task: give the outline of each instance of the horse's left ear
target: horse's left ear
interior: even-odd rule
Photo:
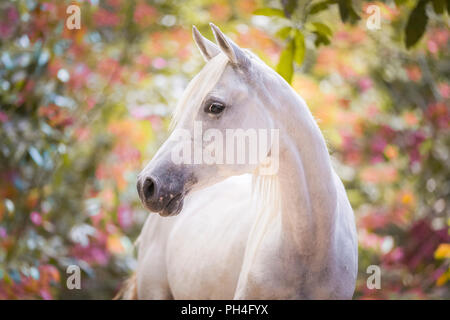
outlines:
[[[219,28],[212,23],[210,23],[214,36],[219,47],[223,53],[227,55],[231,63],[236,65],[243,66],[247,65],[249,62],[248,58],[245,52],[236,44],[224,34],[223,34]]]
[[[195,26],[193,26],[192,31],[194,40],[202,55],[206,61],[210,60],[218,54],[220,53],[220,50],[216,44],[203,37]]]

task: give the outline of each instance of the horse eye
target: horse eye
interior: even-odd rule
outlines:
[[[205,108],[205,112],[210,114],[217,115],[221,113],[225,108],[225,106],[224,105],[220,103],[215,102],[213,103],[212,103],[208,106]]]

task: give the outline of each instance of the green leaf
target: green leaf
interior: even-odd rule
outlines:
[[[260,8],[262,9],[258,9],[253,12],[254,15],[273,16],[285,17],[284,13],[282,10],[274,8]]]
[[[322,23],[318,22],[317,22],[312,23],[312,24],[317,32],[322,34],[323,35],[328,36],[332,36],[332,30],[326,25]]]
[[[340,17],[341,17],[342,22],[346,22],[348,18],[349,14],[348,9],[346,2],[347,1],[340,0],[338,3]]]
[[[352,24],[359,20],[360,18],[356,12],[354,11],[351,0],[339,0],[338,2],[338,6],[340,15],[342,22],[349,22]]]
[[[436,14],[442,14],[444,13],[445,5],[445,0],[432,0],[433,8]]]
[[[430,139],[428,139],[421,143],[419,147],[419,151],[421,155],[424,155],[428,154],[431,150],[433,146],[433,141]]]
[[[405,40],[406,48],[410,48],[417,43],[424,33],[426,29],[426,27],[428,20],[425,9],[427,1],[425,0],[420,0],[416,6],[412,11],[409,17],[405,30]]]
[[[292,30],[292,27],[287,26],[289,27],[284,27],[278,30],[276,34],[276,36],[282,39],[286,39],[290,34]]]
[[[290,18],[295,10],[297,6],[297,0],[282,0],[281,2],[283,7],[285,16],[288,18]]]
[[[297,64],[300,65],[303,63],[304,58],[306,49],[305,46],[304,36],[300,30],[296,30],[294,41],[295,41],[295,48],[294,59]]]
[[[357,207],[364,203],[364,197],[359,190],[355,189],[348,189],[347,192],[348,197],[351,203],[354,207]]]
[[[285,48],[281,53],[279,61],[276,70],[288,83],[291,83],[294,69],[293,62],[295,45],[293,39],[291,39],[287,44]]]
[[[395,5],[398,7],[405,4],[407,1],[408,0],[394,0]]]
[[[315,14],[322,11],[327,9],[329,5],[335,3],[335,1],[332,1],[329,0],[325,1],[314,4],[310,7],[309,14]]]
[[[323,44],[324,45],[326,45],[330,44],[330,41],[328,37],[327,36],[315,31],[316,32],[312,32],[316,35],[315,46],[318,47]]]

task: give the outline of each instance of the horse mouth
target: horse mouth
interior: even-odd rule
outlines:
[[[159,213],[161,216],[165,217],[170,216],[174,216],[180,213],[183,207],[184,197],[185,196],[181,193],[169,200],[169,201],[166,205]]]

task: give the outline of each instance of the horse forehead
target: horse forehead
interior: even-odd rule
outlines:
[[[221,91],[227,94],[237,94],[248,93],[249,87],[249,81],[250,77],[244,74],[242,70],[236,69],[229,65],[227,66],[219,80],[213,90],[219,92]]]

